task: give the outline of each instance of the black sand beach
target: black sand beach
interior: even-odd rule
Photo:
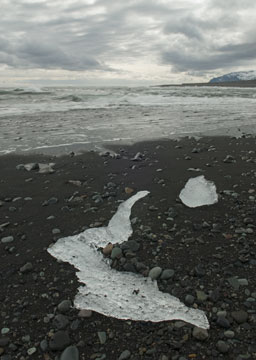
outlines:
[[[0,157],[0,281],[1,285],[0,338],[0,360],[19,359],[70,359],[81,359],[146,359],[167,360],[204,359],[256,359],[256,244],[255,240],[256,200],[256,138],[205,137],[199,140],[191,139],[157,141],[112,148],[113,153],[98,154],[92,151],[78,156],[52,157],[33,155],[24,156],[10,155]],[[71,306],[78,286],[74,268],[68,264],[59,262],[46,252],[48,247],[62,237],[79,233],[87,228],[107,225],[120,202],[140,190],[147,190],[151,193],[133,206],[131,217],[134,231],[131,238],[139,244],[139,249],[114,260],[112,266],[121,271],[141,272],[146,277],[150,269],[157,267],[173,270],[168,280],[158,279],[159,289],[177,297],[187,305],[205,311],[210,323],[209,331],[197,329],[180,321],[163,322],[158,324],[118,320],[89,312],[80,312]],[[182,204],[178,197],[187,180],[200,174],[215,183],[219,197],[218,204],[191,209]],[[35,170],[27,171],[16,165],[29,163],[54,163],[54,173],[42,174]],[[64,350],[73,344],[69,354]],[[138,161],[132,160],[139,151]]]

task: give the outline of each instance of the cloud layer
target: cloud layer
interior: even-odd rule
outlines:
[[[253,68],[256,56],[256,43],[255,39],[256,25],[254,16],[256,9],[256,2],[252,0],[239,1],[235,0],[184,0],[178,1],[168,0],[128,0],[121,2],[110,0],[64,0],[1,0],[0,43],[0,64],[10,69],[39,69],[90,73],[97,72],[103,76],[137,76],[147,79],[154,78],[158,73],[160,78],[168,70],[167,76],[182,74],[191,74],[199,76],[210,73]]]

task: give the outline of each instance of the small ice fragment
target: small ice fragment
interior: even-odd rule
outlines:
[[[78,293],[75,297],[74,304],[76,308],[81,309],[92,310],[102,314],[120,319],[131,319],[137,321],[146,321],[157,322],[171,320],[181,320],[202,328],[208,328],[209,324],[206,316],[204,312],[197,309],[187,307],[175,297],[158,290],[157,282],[150,279],[145,279],[142,275],[125,272],[120,272],[110,268],[109,261],[103,258],[102,254],[98,251],[98,247],[103,247],[110,243],[120,243],[126,241],[132,233],[132,229],[130,219],[131,209],[135,202],[148,194],[148,191],[141,191],[121,204],[109,223],[107,227],[92,228],[86,230],[80,234],[59,239],[52,247],[48,248],[48,252],[57,259],[68,262],[74,266],[78,271],[76,274],[82,286],[78,288]]]
[[[179,197],[184,204],[189,207],[193,208],[205,205],[212,205],[218,201],[218,197],[215,184],[211,181],[206,180],[204,176],[202,175],[197,177],[189,179],[179,195]]]

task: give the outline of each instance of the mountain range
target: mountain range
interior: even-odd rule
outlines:
[[[244,81],[252,80],[256,80],[256,73],[255,69],[250,71],[233,72],[220,76],[221,77],[216,77],[210,80],[209,83],[231,82]]]

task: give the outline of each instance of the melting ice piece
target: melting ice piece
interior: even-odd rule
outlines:
[[[202,328],[208,328],[209,324],[206,316],[204,312],[196,309],[188,308],[176,298],[168,294],[158,290],[157,283],[145,278],[138,274],[123,272],[119,272],[111,268],[108,260],[104,259],[102,255],[97,249],[106,245],[110,242],[115,243],[120,243],[127,240],[132,233],[132,229],[130,221],[131,208],[135,202],[148,194],[148,191],[141,191],[136,194],[120,205],[117,211],[110,221],[107,227],[95,228],[89,229],[77,235],[59,239],[48,251],[51,255],[60,260],[68,262],[78,269],[77,276],[80,282],[85,285],[79,287],[78,292],[74,300],[75,308],[92,310],[102,314],[120,319],[129,319],[137,321],[146,321],[157,322],[171,320],[182,320]]]
[[[205,179],[206,178],[202,175],[194,178],[190,178],[187,182],[185,186],[180,193],[179,196],[182,202],[187,206],[193,208],[205,205],[212,205],[218,201],[218,196],[216,192],[216,187],[214,183]]]

